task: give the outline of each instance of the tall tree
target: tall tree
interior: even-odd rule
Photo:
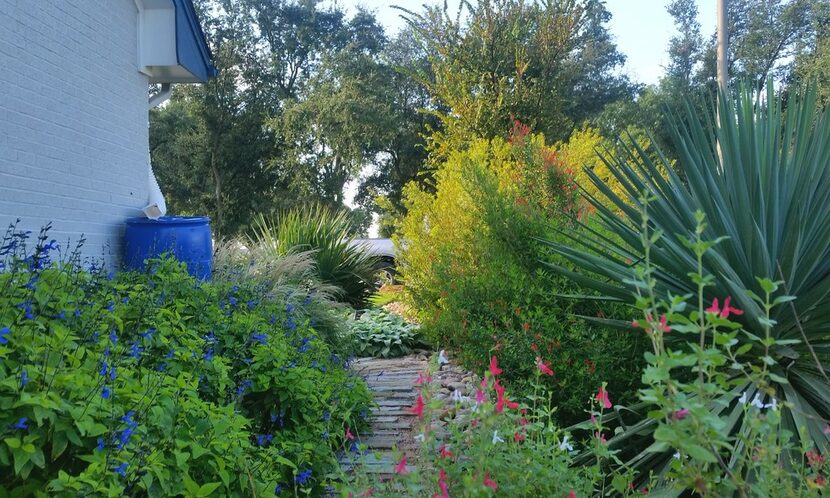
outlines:
[[[519,119],[554,140],[566,138],[577,123],[594,114],[606,104],[620,98],[631,97],[633,88],[626,78],[615,73],[625,59],[616,49],[605,25],[610,16],[600,0],[479,0],[475,2],[463,2],[457,14],[450,13],[447,7],[427,7],[420,13],[407,11],[409,22],[422,40],[431,63],[431,73],[422,77],[434,99],[433,107],[442,121],[444,133],[433,136],[433,151],[442,156],[441,147],[455,147],[471,137],[491,137],[505,134],[513,118]]]
[[[674,21],[677,33],[670,41],[668,49],[669,64],[666,70],[665,79],[682,91],[688,91],[691,85],[694,72],[699,64],[703,49],[703,39],[701,33],[701,28],[698,18],[698,8],[695,0],[672,0],[667,9]]]
[[[167,193],[171,212],[208,214],[214,219],[214,229],[221,235],[231,234],[248,224],[253,214],[271,204],[286,187],[266,161],[276,153],[273,133],[262,126],[265,118],[272,111],[273,99],[263,88],[261,74],[254,62],[252,32],[233,2],[226,1],[217,6],[221,11],[220,15],[206,17],[205,31],[212,49],[219,76],[203,85],[177,87],[171,102],[166,106],[151,113],[150,145],[153,164],[163,191]],[[206,2],[199,6],[206,9]]]

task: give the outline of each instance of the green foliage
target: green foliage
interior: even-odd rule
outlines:
[[[811,439],[823,454],[830,448],[824,422],[830,419],[830,382],[827,377],[827,318],[830,280],[823,277],[829,272],[830,232],[825,227],[830,211],[830,177],[825,166],[830,160],[830,116],[825,112],[816,112],[814,91],[778,96],[769,93],[764,101],[755,101],[753,88],[747,88],[734,97],[722,95],[717,128],[712,112],[701,122],[690,106],[684,122],[675,117],[670,124],[680,158],[678,165],[685,180],[673,172],[665,160],[655,162],[632,145],[631,153],[605,159],[619,181],[625,185],[625,194],[619,197],[593,175],[594,184],[618,211],[607,209],[600,200],[590,199],[598,212],[597,223],[614,236],[583,230],[571,230],[569,244],[551,243],[553,249],[582,271],[558,267],[559,272],[617,302],[636,303],[627,284],[632,277],[632,262],[642,260],[647,251],[640,234],[644,222],[642,192],[655,199],[649,203],[649,228],[655,234],[650,253],[655,293],[661,299],[698,293],[697,283],[684,277],[697,271],[698,264],[711,283],[698,309],[731,295],[732,304],[745,312],[735,319],[752,337],[769,338],[749,342],[735,356],[744,367],[769,371],[768,384],[759,385],[747,378],[733,389],[775,397],[782,406],[782,424],[797,438]],[[768,284],[755,276],[782,281],[779,288],[796,300],[775,307],[772,313],[755,297],[769,295]],[[744,418],[726,416],[732,405],[726,401],[711,409],[726,419],[721,431],[730,435],[740,434],[747,426]],[[720,241],[704,255],[697,256],[692,245],[699,221],[698,210],[708,222],[700,235],[704,241]],[[681,333],[664,337],[671,348],[688,347],[689,339]],[[781,108],[786,97],[789,107],[785,116]],[[669,171],[668,179],[659,174],[660,168]],[[661,464],[651,457],[649,466]],[[631,427],[631,436],[642,426]],[[716,143],[720,143],[721,162]]]
[[[608,330],[570,318],[573,312],[613,316],[614,309],[601,310],[590,302],[575,303],[552,293],[572,294],[580,291],[572,283],[547,271],[539,260],[550,258],[542,245],[534,238],[554,235],[557,229],[571,222],[561,212],[578,212],[572,183],[560,168],[555,151],[544,146],[542,137],[527,135],[527,130],[518,125],[511,140],[480,140],[472,143],[467,151],[456,151],[435,173],[435,195],[413,188],[407,190],[408,213],[400,229],[398,268],[412,306],[416,310],[426,339],[442,348],[454,349],[466,367],[478,370],[491,351],[497,351],[509,374],[507,378],[516,382],[531,376],[537,355],[551,362],[557,375],[553,382],[559,387],[555,401],[561,420],[572,421],[581,418],[584,399],[600,378],[612,380],[614,390],[632,399],[642,342],[635,337],[621,339]]]
[[[356,355],[388,358],[403,356],[411,353],[413,349],[421,345],[418,335],[418,326],[407,322],[399,316],[380,309],[370,309],[361,314],[359,319],[350,321],[348,328],[348,339],[352,344],[352,349]]]
[[[771,361],[753,362],[744,359],[753,346],[767,358],[774,348],[795,343],[772,337],[772,313],[777,307],[786,306],[794,298],[781,294],[781,282],[757,279],[765,294],[747,293],[766,312],[765,336],[754,336],[734,320],[744,314],[730,299],[704,308],[704,296],[717,280],[702,269],[704,256],[724,242],[704,240],[704,214],[697,212],[695,233],[683,242],[697,256],[697,268],[686,276],[696,290],[684,296],[658,297],[657,268],[652,265],[652,251],[664,237],[653,230],[644,199],[640,238],[646,253],[626,282],[635,296],[639,316],[633,326],[652,342],[641,377],[646,387],[640,391],[640,401],[649,414],[647,422],[614,428],[627,410],[603,381],[590,399],[590,420],[564,431],[552,422],[554,413],[548,408],[557,391],[545,379],[555,376],[548,363],[537,358],[530,393],[522,400],[507,392],[502,382],[510,370],[494,355],[474,397],[456,396],[449,400],[436,396],[437,383],[431,382],[436,363],[418,378],[419,394],[411,411],[420,418],[416,440],[418,452],[413,462],[399,454],[392,479],[380,481],[359,464],[352,480],[344,478],[343,495],[400,496],[554,496],[664,496],[818,497],[826,494],[828,461],[807,438],[798,439],[787,419],[787,409],[797,408],[780,400],[769,387],[779,381]],[[654,434],[647,450],[632,457],[632,444],[644,433]],[[737,419],[744,421],[743,430],[734,433],[725,429]],[[670,340],[677,335],[691,339],[684,342]]]
[[[98,269],[80,270],[76,251],[66,262],[50,263],[49,258],[60,253],[56,243],[42,233],[35,251],[25,253],[25,234],[10,229],[1,244],[5,271],[0,276],[0,400],[0,494],[15,496],[274,496],[275,486],[317,494],[325,477],[336,465],[335,449],[342,447],[344,428],[361,424],[370,400],[368,390],[316,334],[301,311],[282,301],[259,302],[260,290],[251,285],[207,284],[192,279],[183,264],[167,259],[153,261],[147,274],[123,273],[111,278]],[[294,477],[310,470],[308,481]]]
[[[260,264],[268,264],[291,253],[311,251],[314,257],[316,277],[322,282],[340,290],[337,297],[355,307],[362,307],[374,288],[375,271],[380,259],[368,251],[366,247],[354,244],[354,238],[351,234],[352,227],[351,218],[346,211],[336,211],[318,204],[306,207],[292,209],[275,218],[270,219],[262,215],[255,222],[250,244],[261,257]]]
[[[568,2],[528,2],[517,0],[480,0],[460,3],[459,12],[449,12],[446,5],[427,7],[420,13],[406,11],[411,25],[423,42],[431,64],[428,73],[419,75],[440,107],[436,110],[443,126],[431,139],[431,147],[438,160],[444,160],[455,148],[464,147],[472,137],[492,138],[503,135],[513,116],[554,140],[566,139],[575,125],[596,114],[606,103],[630,96],[632,89],[627,79],[614,71],[624,62],[605,26],[610,16],[602,3],[588,0]]]

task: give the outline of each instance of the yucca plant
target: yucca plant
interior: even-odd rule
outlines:
[[[738,319],[746,331],[762,337],[765,312],[747,293],[765,294],[756,276],[783,282],[781,289],[796,300],[774,308],[772,337],[787,344],[775,346],[769,354],[774,383],[769,389],[736,382],[733,393],[783,402],[783,426],[798,436],[810,438],[823,454],[830,450],[826,428],[830,415],[830,382],[826,373],[830,348],[830,115],[817,110],[815,92],[811,89],[778,96],[771,90],[761,99],[746,88],[729,95],[721,94],[719,108],[701,117],[688,101],[684,116],[669,116],[667,120],[679,157],[675,167],[658,151],[645,152],[632,140],[620,156],[600,155],[625,189],[622,195],[616,194],[595,175],[586,171],[604,199],[585,196],[598,213],[592,221],[568,232],[572,244],[549,244],[577,269],[554,266],[559,271],[600,294],[602,299],[634,303],[634,294],[628,285],[634,268],[644,255],[641,237],[642,198],[654,198],[647,204],[651,230],[664,233],[651,247],[651,261],[655,268],[656,290],[660,296],[697,294],[695,283],[688,277],[697,267],[696,255],[681,239],[692,239],[696,226],[695,211],[702,211],[708,224],[702,238],[713,241],[725,236],[703,259],[703,270],[716,279],[705,304],[731,295],[733,305],[745,311]],[[630,450],[638,441],[643,448],[650,443],[655,421],[645,418],[646,404],[634,408],[618,410],[617,418],[623,430],[608,442],[614,448]],[[732,397],[710,407],[724,419],[728,433],[740,435],[744,423],[742,406]],[[627,461],[644,475],[665,470],[672,454],[643,451]],[[744,352],[740,360],[758,364],[766,354],[761,347]],[[688,336],[670,333],[665,338],[679,348]],[[627,333],[638,333],[629,324]]]
[[[298,252],[312,251],[317,275],[321,281],[341,289],[339,299],[355,307],[363,307],[368,297],[374,289],[376,269],[380,266],[379,257],[371,253],[366,246],[354,243],[354,238],[351,234],[351,220],[347,212],[336,210],[318,204],[292,209],[272,219],[262,215],[255,219],[252,232],[251,245],[256,247],[259,254],[276,258]]]

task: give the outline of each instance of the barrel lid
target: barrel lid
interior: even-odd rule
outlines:
[[[127,218],[126,224],[131,225],[140,225],[144,224],[149,225],[196,225],[209,223],[210,218],[206,216],[163,216],[156,220],[154,220],[144,217]]]

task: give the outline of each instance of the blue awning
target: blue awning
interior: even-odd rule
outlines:
[[[206,82],[209,78],[216,77],[218,73],[212,62],[212,56],[195,10],[191,0],[173,0],[175,7],[176,45],[176,52],[179,64],[201,82]]]

